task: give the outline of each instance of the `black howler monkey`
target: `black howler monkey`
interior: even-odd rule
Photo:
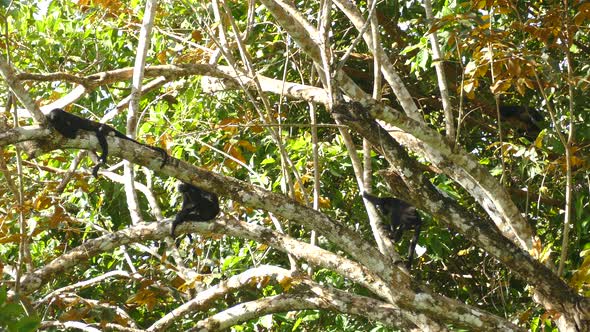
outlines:
[[[163,161],[162,168],[168,160],[168,156],[165,150],[138,142],[113,128],[108,125],[85,119],[60,109],[54,109],[46,116],[51,126],[57,130],[60,134],[67,138],[74,139],[77,135],[79,130],[94,132],[98,140],[102,150],[102,154],[100,158],[100,162],[93,169],[92,173],[94,177],[98,177],[98,170],[102,164],[106,164],[108,153],[108,144],[106,140],[106,135],[113,135],[118,138],[130,140],[131,141],[148,147],[161,153]]]
[[[208,221],[214,219],[220,211],[218,197],[216,194],[209,192],[187,183],[180,183],[178,186],[178,191],[182,193],[183,201],[181,209],[177,214],[175,219],[172,224],[171,231],[171,236],[175,239],[175,228],[186,221]],[[189,233],[189,239],[192,239],[190,235]]]
[[[528,106],[510,105],[501,104],[499,108],[501,119],[509,124],[509,126],[521,134],[523,134],[527,137],[532,140],[536,138],[543,128],[543,115],[537,110],[533,108],[529,108]]]
[[[409,270],[412,264],[416,246],[422,226],[422,221],[416,210],[416,208],[404,201],[391,197],[385,197],[383,198],[372,195],[366,192],[363,192],[363,197],[373,204],[382,215],[386,224],[392,240],[397,243],[401,238],[404,230],[410,229],[414,229],[414,234],[409,247],[408,254],[408,261],[406,266]]]

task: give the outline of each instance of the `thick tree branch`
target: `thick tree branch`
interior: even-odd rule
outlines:
[[[17,98],[33,116],[35,120],[38,124],[44,125],[46,122],[46,120],[42,113],[38,108],[33,100],[18,80],[17,74],[15,70],[5,61],[3,57],[0,57],[0,73],[4,78],[8,86]]]
[[[425,313],[429,316],[451,322],[459,326],[470,326],[474,322],[479,325],[483,316],[488,318],[485,324],[503,329],[517,328],[501,319],[471,307],[451,312],[447,308],[466,306],[457,301],[441,297],[427,291],[419,285],[410,286],[410,278],[384,257],[371,245],[363,241],[353,232],[315,210],[306,207],[281,195],[272,193],[235,179],[222,176],[193,166],[172,158],[161,171],[165,174],[235,200],[249,206],[263,209],[317,230],[333,242],[345,250],[363,265],[362,277],[353,278],[378,294],[391,303],[411,311],[417,310]],[[132,228],[109,235],[109,238],[100,238],[89,241],[77,249],[63,255],[59,261],[50,262],[44,269],[27,275],[23,281],[23,287],[26,293],[36,289],[64,268],[64,264],[71,267],[97,252],[112,249],[121,245],[133,242],[162,238],[168,234],[168,228],[151,224],[144,228]],[[129,141],[109,137],[112,154],[126,158],[135,163],[157,169],[160,164],[158,152]],[[326,251],[324,255],[309,255],[308,253],[322,249],[295,241],[287,251],[297,256],[293,251],[304,250],[300,254],[311,262],[317,257],[324,257],[320,264],[325,265],[326,255],[334,255]],[[63,140],[64,147],[96,148],[98,143],[94,135],[82,134],[79,139]],[[287,243],[286,237],[269,230],[252,231],[261,235],[261,241],[273,245],[277,238]],[[350,271],[344,269],[344,262],[339,256],[335,256],[336,261],[330,267],[350,277]],[[240,225],[243,232],[256,226],[243,223],[233,223],[228,226]],[[407,315],[408,319],[419,325],[423,324],[416,315]],[[473,320],[465,321],[466,311],[473,314]],[[205,224],[212,232],[216,224]],[[196,225],[188,223],[179,228],[179,232],[185,227]],[[227,233],[233,228],[229,227],[221,233]],[[0,144],[11,143],[2,140],[0,135]],[[396,285],[394,289],[390,289],[387,284]],[[417,289],[421,289],[419,293],[413,293]],[[367,280],[368,275],[374,276]]]
[[[287,296],[293,296],[298,297],[303,296],[300,285],[304,285],[308,288],[304,293],[313,293],[306,296],[306,303],[296,302],[306,307],[294,306],[287,310],[320,309],[336,310],[344,313],[362,315],[370,319],[380,321],[386,324],[407,330],[416,327],[411,324],[404,324],[405,320],[398,309],[386,303],[367,297],[350,294],[346,292],[319,285],[302,275],[276,266],[265,265],[248,270],[238,275],[233,276],[228,279],[197,294],[197,296],[166,315],[149,327],[147,331],[167,330],[173,322],[183,316],[191,313],[205,310],[209,308],[211,303],[227,294],[246,287],[263,287],[270,283],[293,286],[294,290],[289,290]],[[200,327],[208,326],[217,329],[223,329],[244,320],[248,314],[247,310],[240,310],[242,304],[236,306],[236,319],[228,319],[228,311],[221,312],[198,323]],[[278,307],[291,303],[287,298]],[[265,313],[260,312],[254,317],[259,317]],[[263,299],[261,301],[266,303],[267,301]]]
[[[535,286],[539,292],[556,303],[546,302],[547,306],[574,316],[575,308],[580,301],[585,301],[578,295],[550,270],[507,239],[492,225],[471,215],[456,202],[444,196],[420,173],[414,172],[418,167],[417,162],[409,157],[406,151],[380,126],[373,120],[368,110],[364,108],[357,102],[340,106],[333,111],[337,113],[338,118],[371,142],[375,148],[381,152],[392,166],[396,168],[403,180],[413,192],[407,196],[413,198],[412,203],[419,208],[438,218],[459,231],[510,268],[526,281]]]

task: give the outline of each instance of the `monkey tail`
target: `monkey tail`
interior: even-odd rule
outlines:
[[[96,178],[98,178],[98,172],[101,166],[104,165],[104,162],[101,161],[95,165],[92,171],[92,175]]]
[[[172,222],[170,234],[173,239],[175,238],[175,231],[176,227],[182,223],[183,222],[177,219],[179,218],[177,218]]]

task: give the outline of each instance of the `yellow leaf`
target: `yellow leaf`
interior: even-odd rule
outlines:
[[[475,73],[477,66],[476,62],[472,61],[465,66],[465,74],[473,76],[473,73]]]
[[[534,89],[535,87],[533,82],[531,81],[533,80],[527,79],[523,79],[524,84],[530,89]]]
[[[539,134],[535,140],[534,144],[536,148],[542,148],[543,146],[543,140],[546,134],[546,131],[544,130],[542,130]]]
[[[286,293],[293,285],[294,283],[294,279],[289,277],[285,277],[283,278],[278,280],[279,283]]]
[[[494,94],[507,91],[510,87],[512,83],[512,81],[511,79],[508,79],[504,80],[500,80],[496,81],[496,83],[491,86],[490,89]]]
[[[194,42],[200,42],[202,39],[202,33],[198,30],[194,30],[191,32],[191,36]]]
[[[238,120],[234,118],[227,118],[220,121],[219,126],[220,127],[226,132],[233,133],[233,134],[237,133],[238,129],[237,125],[235,124],[239,124],[239,120]]]
[[[475,85],[474,86],[474,81],[468,81],[467,83],[463,85],[463,89],[466,93],[470,93],[473,92]]]
[[[480,1],[477,1],[475,5],[475,8],[480,9],[482,9],[486,7],[486,1],[484,0]]]
[[[246,160],[244,156],[243,155],[241,150],[234,146],[232,146],[229,151],[228,151],[231,156],[240,161],[244,163],[246,163]]]
[[[44,210],[52,206],[52,199],[44,195],[43,195],[39,197],[38,196],[34,203],[34,207],[35,211],[39,211]]]
[[[263,131],[264,130],[262,126],[255,125],[251,127],[250,126],[250,130],[254,133],[259,133]]]
[[[327,209],[331,207],[331,200],[327,197],[320,197],[319,200],[319,204],[320,208]]]
[[[130,297],[126,302],[128,304],[145,305],[148,310],[152,310],[159,300],[159,296],[152,291],[148,287],[140,290],[135,294]]]
[[[584,160],[576,156],[572,156],[570,162],[571,160],[571,165],[573,168],[577,168],[580,167],[584,165]]]
[[[166,64],[168,59],[166,51],[162,51],[157,53],[156,57],[160,63],[161,64]]]
[[[468,254],[472,250],[469,248],[465,249],[463,249],[458,251],[457,256],[464,256]]]
[[[241,147],[242,147],[248,151],[253,152],[257,151],[256,150],[254,146],[248,141],[242,140],[237,144]]]
[[[208,146],[204,145],[203,144],[199,150],[199,153],[200,155],[209,150],[211,149]]]

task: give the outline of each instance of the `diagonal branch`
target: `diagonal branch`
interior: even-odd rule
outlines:
[[[507,193],[491,174],[463,150],[453,150],[440,134],[429,128],[423,122],[413,120],[388,107],[374,105],[378,111],[372,112],[371,115],[394,125],[411,134],[426,144],[429,149],[424,149],[429,153],[426,157],[456,181],[470,193],[488,213],[504,234],[526,250],[533,250],[538,241],[531,228],[521,215],[518,209]],[[263,4],[270,10],[275,18],[289,33],[303,50],[319,65],[321,61],[319,49],[313,38],[318,34],[315,30],[293,6],[280,0],[262,0]],[[366,106],[375,104],[370,97],[360,89],[344,72],[338,72],[336,77],[340,86],[352,100],[360,101]],[[336,3],[351,17],[361,16],[355,13],[356,7],[350,2],[340,1]],[[388,62],[382,62],[384,72],[388,66]],[[358,28],[363,28],[360,20],[358,24],[353,22]],[[365,37],[370,39],[370,33],[366,32]],[[367,43],[372,45],[372,40],[366,39]],[[403,84],[401,80],[395,84]]]
[[[17,74],[15,70],[5,61],[3,57],[0,57],[0,73],[5,79],[7,84],[10,89],[27,110],[32,114],[36,122],[42,125],[46,124],[46,120],[42,113],[36,105],[34,101],[18,80]]]
[[[343,313],[362,315],[376,321],[380,321],[389,325],[404,329],[415,328],[414,324],[407,324],[405,318],[400,314],[400,310],[391,305],[375,299],[363,296],[352,294],[329,287],[319,285],[303,275],[276,266],[264,265],[246,271],[231,277],[208,289],[199,293],[192,299],[170,312],[150,326],[146,331],[160,331],[169,328],[172,323],[185,315],[209,309],[212,302],[230,293],[246,287],[262,287],[272,282],[284,285],[287,293],[277,301],[273,297],[260,299],[251,305],[261,310],[253,317],[259,317],[264,314],[264,310],[269,310],[268,313],[277,312],[277,309],[289,305],[288,311],[296,310],[324,308],[330,310],[336,310]],[[240,310],[241,305],[219,313],[199,322],[198,326],[211,328],[212,324],[218,324],[215,329],[224,329],[247,319],[251,313],[248,309]],[[277,304],[273,309],[261,304],[269,302]],[[291,301],[289,297],[304,298],[304,301]],[[232,318],[228,318],[228,313],[235,310],[236,315]],[[303,292],[308,294],[301,294],[302,285],[306,288]]]
[[[492,224],[471,215],[455,201],[441,194],[422,173],[414,172],[420,166],[386,131],[373,120],[369,111],[365,109],[358,103],[343,105],[335,110],[341,120],[371,142],[375,148],[381,152],[390,164],[396,168],[403,180],[411,190],[412,202],[415,206],[425,211],[456,229],[513,270],[522,278],[536,287],[537,291],[557,303],[543,303],[551,308],[572,314],[581,298],[562,280],[548,268],[532,257],[503,236]],[[409,118],[408,121],[415,122]]]
[[[473,322],[481,322],[482,317],[486,317],[485,324],[503,330],[517,329],[516,327],[502,319],[454,300],[437,295],[411,280],[409,276],[378,252],[371,244],[367,243],[354,232],[316,210],[303,206],[295,201],[236,179],[223,176],[194,166],[179,160],[171,158],[168,164],[158,171],[164,174],[232,199],[245,205],[266,210],[310,228],[315,228],[328,239],[351,255],[358,263],[346,259],[322,249],[290,238],[262,227],[246,223],[186,223],[178,229],[182,232],[188,229],[198,229],[251,238],[263,242],[308,261],[312,264],[333,269],[370,289],[388,302],[403,308],[407,319],[422,328],[429,329],[430,324],[425,325],[424,316],[411,314],[416,311],[461,327],[474,328]],[[28,292],[35,290],[66,267],[72,267],[98,252],[112,250],[119,246],[133,242],[151,240],[167,236],[168,224],[151,224],[134,227],[99,238],[88,241],[83,245],[48,264],[42,269],[27,275],[23,280],[23,291]],[[160,164],[158,152],[129,141],[109,137],[112,154],[129,160],[137,164],[156,169]],[[98,148],[98,143],[94,135],[84,134],[78,139],[61,139],[64,147],[81,148]],[[12,143],[2,139],[0,134],[0,144]],[[455,307],[460,309],[448,311],[448,307]],[[566,287],[564,294],[569,294]],[[565,290],[561,287],[557,291]],[[355,278],[354,273],[359,273]]]

